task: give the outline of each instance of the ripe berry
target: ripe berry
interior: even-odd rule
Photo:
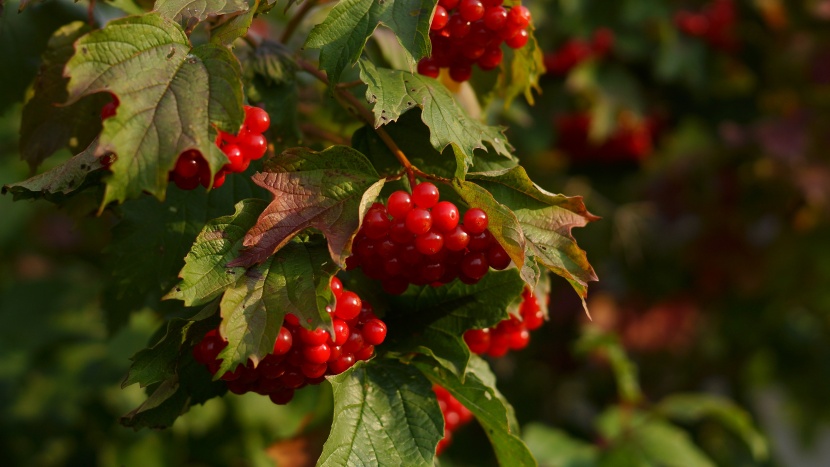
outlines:
[[[348,291],[343,291],[339,300],[337,300],[335,311],[335,316],[343,320],[348,321],[358,316],[362,304],[360,298],[354,292]]]
[[[332,344],[339,346],[345,343],[350,333],[350,329],[348,325],[344,320],[338,319],[334,319],[333,322],[334,336],[332,339]]]
[[[528,41],[529,37],[529,32],[525,29],[520,29],[516,34],[509,38],[504,41],[510,48],[516,49],[524,47]]]
[[[503,53],[500,47],[491,47],[486,49],[483,55],[478,59],[477,63],[480,68],[485,71],[493,69],[499,66],[503,59]]]
[[[364,222],[363,231],[366,236],[374,240],[382,239],[387,236],[391,224],[384,210],[384,211],[373,209],[368,212],[364,218]]]
[[[257,160],[263,157],[267,150],[267,142],[264,136],[258,133],[245,132],[241,132],[237,139],[237,143],[246,155],[249,160]]]
[[[432,30],[439,30],[443,28],[447,23],[449,19],[449,15],[444,7],[440,5],[437,5],[435,11],[430,28]]]
[[[292,346],[293,342],[293,337],[290,331],[283,325],[280,329],[273,348],[273,355],[283,355],[287,353]]]
[[[387,330],[386,324],[377,319],[370,319],[364,324],[362,334],[365,342],[373,346],[382,344],[386,336]]]
[[[465,256],[461,263],[461,271],[468,277],[472,279],[480,279],[486,274],[489,268],[489,266],[485,253],[472,253]]]
[[[441,232],[448,232],[454,230],[458,224],[460,219],[460,215],[457,207],[453,203],[446,201],[439,202],[432,208],[431,213],[433,217],[433,228]]]
[[[317,345],[313,345],[304,347],[302,352],[303,356],[307,362],[318,363],[324,363],[328,361],[330,354],[330,347],[325,343]]]
[[[503,270],[507,268],[511,262],[511,259],[502,246],[493,241],[487,251],[487,257],[490,267],[496,270]]]
[[[452,230],[444,235],[444,244],[447,249],[451,251],[461,251],[465,249],[469,243],[470,237],[468,233],[459,224]]]
[[[355,361],[354,355],[350,353],[343,353],[338,359],[328,362],[328,369],[330,373],[334,375],[341,374],[349,368],[354,365]]]
[[[328,334],[322,329],[309,330],[305,328],[300,328],[299,333],[300,341],[304,344],[312,346],[315,345],[319,345],[325,343],[328,338]]]
[[[526,28],[529,24],[531,19],[531,15],[530,10],[520,4],[511,8],[507,16],[507,23],[512,26],[518,29],[522,29]]]
[[[222,148],[223,152],[227,155],[229,162],[228,168],[231,172],[238,173],[244,172],[248,167],[250,163],[250,160],[244,157],[241,149],[236,144],[231,144]],[[180,157],[179,162],[184,158]],[[178,169],[178,163],[177,165],[177,171]]]
[[[177,161],[174,170],[176,174],[183,178],[194,178],[199,172],[201,163],[205,162],[201,157],[201,155],[198,151],[190,150],[183,153],[182,154]]]
[[[448,11],[454,9],[458,4],[460,0],[438,0],[438,4],[445,8]]]
[[[253,133],[264,133],[270,127],[270,117],[266,111],[257,107],[250,106],[246,106],[245,113],[244,128]]]
[[[469,21],[465,19],[459,14],[451,15],[446,28],[451,36],[455,39],[462,39],[469,34],[470,30],[470,25]]]
[[[472,74],[472,68],[470,64],[466,63],[455,63],[450,66],[450,76],[453,80],[457,82],[461,82],[469,80]]]
[[[488,218],[486,213],[481,208],[473,208],[464,213],[463,220],[464,230],[471,234],[478,234],[484,232],[488,226]]]
[[[343,286],[341,281],[336,277],[332,277],[330,284],[330,288],[335,298],[335,299],[339,299],[343,290]]]
[[[423,182],[416,185],[413,189],[411,199],[415,206],[425,209],[432,208],[438,202],[440,195],[438,188],[434,184],[427,182]]]
[[[113,94],[111,94],[112,100],[103,106],[101,110],[101,121],[105,120],[115,115],[118,107],[120,103],[119,99]]]
[[[417,72],[422,75],[434,78],[438,77],[440,73],[440,69],[437,63],[433,59],[427,58],[422,58],[418,63]]]
[[[459,14],[465,19],[470,22],[479,20],[484,16],[485,8],[481,0],[461,0],[458,7]]]
[[[502,27],[506,22],[508,14],[507,10],[499,5],[486,10],[483,17],[484,23],[490,30],[496,31]]]
[[[408,212],[412,209],[413,205],[411,197],[407,192],[399,190],[391,194],[388,199],[386,208],[388,212],[393,218],[398,219],[404,218]]]
[[[483,354],[489,348],[490,342],[490,329],[470,329],[464,333],[463,337],[471,352],[478,354]]]
[[[406,216],[406,227],[412,234],[421,235],[429,231],[432,225],[432,218],[429,210],[421,208],[413,208]]]
[[[419,252],[425,255],[433,255],[440,251],[443,247],[444,241],[442,235],[434,230],[431,230],[424,234],[417,236],[415,240],[415,245]]]

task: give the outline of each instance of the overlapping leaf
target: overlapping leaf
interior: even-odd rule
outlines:
[[[84,96],[105,91],[115,94],[120,102],[116,115],[105,120],[97,154],[114,152],[118,157],[111,167],[113,175],[108,181],[103,204],[139,196],[144,190],[162,199],[168,184],[168,175],[180,153],[190,149],[199,150],[208,161],[213,173],[228,161],[214,143],[214,126],[235,133],[243,121],[241,74],[238,62],[227,48],[209,44],[191,48],[188,38],[178,25],[156,14],[133,16],[109,22],[105,28],[93,32],[76,41],[76,53],[67,64],[69,104]]]
[[[486,125],[468,116],[447,89],[435,79],[403,71],[378,68],[366,60],[360,60],[360,77],[368,86],[366,96],[370,103],[374,103],[375,128],[397,120],[404,113],[416,107],[422,108],[421,120],[430,128],[430,142],[437,151],[441,152],[451,144],[463,155],[467,166],[473,165],[474,150],[479,149],[492,151],[511,159],[510,146],[501,129]]]
[[[100,173],[94,173],[103,168],[101,158],[94,156],[97,146],[97,139],[88,148],[61,165],[43,173],[21,182],[3,186],[2,194],[11,193],[15,200],[43,198],[57,202],[61,201],[67,196],[88,185],[88,180],[97,179]]]
[[[91,30],[84,22],[74,22],[57,29],[50,39],[42,59],[42,64],[33,86],[34,94],[26,103],[22,113],[20,135],[20,156],[34,169],[44,160],[58,150],[65,147],[76,154],[89,145],[100,131],[100,111],[109,98],[104,95],[90,96],[70,105],[62,105],[67,99],[67,79],[63,77],[63,68],[74,52],[73,42]]]
[[[519,49],[510,49],[506,60],[502,62],[496,86],[496,93],[505,101],[505,107],[509,107],[512,101],[519,95],[523,95],[532,106],[534,102],[533,91],[541,92],[538,83],[540,78],[545,71],[543,54],[533,33],[529,30],[530,35],[527,44]]]
[[[415,63],[430,52],[429,28],[431,15],[436,5],[437,0],[341,0],[332,10],[323,23],[314,27],[308,37],[305,47],[321,49],[320,66],[326,71],[331,82],[336,84],[344,71],[358,61],[368,39],[379,25],[383,25],[391,29],[395,34],[413,68]]]
[[[313,329],[322,328],[331,331],[331,320],[325,309],[326,305],[333,303],[334,299],[329,286],[332,277],[339,269],[332,262],[325,243],[319,236],[306,240],[295,238],[263,263],[247,270],[237,282],[226,290],[220,305],[223,320],[220,329],[222,334],[228,341],[228,345],[219,356],[223,361],[218,374],[234,369],[237,364],[246,364],[249,359],[256,365],[265,355],[272,352],[279,328],[286,314],[291,313],[298,317],[303,325]]]
[[[585,226],[589,222],[599,219],[587,211],[581,197],[570,197],[550,193],[540,188],[531,181],[522,166],[511,169],[485,173],[469,174],[468,179],[488,191],[503,205],[510,209],[517,219],[525,240],[525,256],[534,258],[553,272],[567,279],[582,298],[587,297],[588,282],[598,280],[587,259],[585,252],[579,248],[571,232],[572,228]],[[508,248],[511,258],[516,259]],[[527,277],[523,269],[523,276]]]
[[[459,281],[437,288],[411,286],[403,295],[390,297],[390,307],[396,311],[386,317],[390,332],[388,349],[405,353],[416,352],[430,356],[458,377],[463,379],[470,359],[469,349],[461,337],[466,330],[473,328],[488,328],[507,318],[508,307],[514,302],[519,302],[524,283],[515,269],[504,271],[490,272],[476,285],[465,285]],[[405,333],[396,333],[396,329],[406,329]]]
[[[361,364],[342,374],[329,379],[334,390],[335,416],[329,437],[324,446],[317,466],[382,465],[433,466],[435,448],[443,433],[443,418],[428,380],[415,368],[396,361],[374,360],[366,364]]]
[[[362,154],[348,147],[335,146],[320,152],[300,148],[288,150],[270,161],[266,172],[255,174],[254,181],[274,195],[274,199],[261,215],[256,225],[249,231],[244,240],[245,248],[231,266],[249,266],[262,262],[284,245],[297,234],[310,227],[321,230],[326,236],[331,257],[338,264],[342,264],[349,245],[369,204],[376,198],[383,184],[374,168]]]
[[[474,414],[489,438],[500,465],[505,466],[537,466],[536,462],[529,450],[519,436],[518,424],[511,406],[495,387],[495,377],[482,359],[476,356],[471,359],[467,374],[463,381],[451,372],[424,360],[418,360],[415,364],[431,381],[444,387],[460,402]]]
[[[235,15],[211,28],[210,35],[210,42],[216,44],[224,46],[231,46],[239,38],[243,37],[251,26],[254,17],[257,13],[260,4],[260,0],[255,0],[253,5],[249,8],[246,1],[244,11],[240,14]]]
[[[186,27],[191,27],[197,23],[203,21],[209,17],[247,11],[249,7],[247,1],[243,0],[157,0],[154,6],[154,10],[163,17],[174,21]]]

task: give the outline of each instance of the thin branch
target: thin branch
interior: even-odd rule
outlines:
[[[300,129],[303,133],[316,138],[330,141],[340,145],[349,145],[350,141],[341,135],[332,132],[321,128],[309,123],[304,123],[300,125]]]
[[[354,80],[356,81],[337,83],[336,87],[340,89],[345,89],[352,88],[360,86],[364,84],[363,81],[359,80]]]
[[[310,10],[319,3],[319,0],[308,0],[302,4],[287,24],[280,39],[281,44],[286,44]]]

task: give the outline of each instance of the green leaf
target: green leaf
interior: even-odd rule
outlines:
[[[339,270],[332,264],[325,242],[318,236],[306,242],[295,238],[273,256],[263,263],[248,270],[240,280],[226,291],[220,305],[223,320],[219,331],[228,341],[228,345],[218,357],[224,360],[217,374],[221,375],[225,370],[232,370],[239,364],[246,364],[249,359],[256,365],[265,355],[271,353],[280,327],[286,314],[291,313],[298,317],[303,325],[311,329],[322,328],[333,334],[330,317],[324,308],[335,301],[330,289],[331,277]]]
[[[261,215],[257,223],[246,236],[244,243],[246,247],[230,265],[247,267],[265,260],[297,234],[310,227],[318,229],[327,237],[331,258],[339,265],[343,263],[353,236],[370,203],[377,197],[384,183],[365,156],[351,148],[340,146],[334,146],[319,153],[305,148],[290,149],[269,161],[265,172],[256,174],[253,179],[257,184],[273,193],[274,199]]]
[[[714,395],[706,394],[674,394],[665,398],[655,407],[655,411],[663,416],[687,423],[700,421],[705,418],[713,418],[742,438],[750,449],[754,458],[758,461],[765,461],[769,455],[767,442],[763,436],[754,426],[750,415],[744,410],[728,399]]]
[[[63,77],[64,67],[74,52],[73,42],[91,30],[84,22],[74,22],[58,29],[49,40],[46,51],[42,58],[42,65],[33,85],[34,95],[26,102],[22,113],[20,133],[20,151],[22,159],[26,161],[33,170],[44,160],[60,149],[65,147],[76,153],[90,145],[101,129],[100,111],[109,99],[105,95],[91,96],[71,105],[62,105],[67,99],[66,87],[69,80]]]
[[[214,27],[210,30],[210,42],[219,45],[229,47],[233,44],[235,40],[245,35],[250,27],[260,4],[259,0],[254,0],[253,6],[248,8],[247,2],[243,2],[245,5],[244,11],[240,14],[235,15]]]
[[[375,359],[365,364],[359,364],[343,374],[329,378],[334,392],[334,422],[317,466],[341,466],[350,465],[373,466],[433,466],[435,449],[443,433],[443,417],[428,380],[415,368],[397,361]]]
[[[587,296],[588,282],[598,280],[594,271],[587,259],[585,252],[579,248],[571,232],[572,228],[585,226],[587,223],[599,219],[587,211],[581,197],[570,197],[550,193],[542,189],[530,180],[524,168],[519,166],[512,169],[483,173],[469,174],[468,179],[490,192],[498,202],[509,208],[518,220],[525,240],[525,256],[533,257],[550,270],[568,280],[583,299]],[[523,275],[526,279],[530,276],[523,269]],[[522,265],[510,254],[518,266]]]
[[[94,155],[97,147],[96,139],[87,149],[60,165],[48,171],[18,183],[2,186],[2,194],[11,193],[15,201],[25,199],[34,199],[43,198],[55,202],[59,202],[63,200],[69,195],[91,185],[91,181],[96,180],[100,177],[101,172],[96,172],[103,168],[99,158]]]
[[[593,352],[600,352],[609,360],[616,379],[617,387],[620,399],[628,403],[635,404],[642,400],[643,396],[638,379],[638,372],[635,363],[629,358],[616,335],[601,332],[596,328],[588,327],[583,333],[575,346],[575,350],[582,354]]]
[[[248,11],[249,7],[246,0],[157,0],[154,6],[154,11],[164,18],[171,20],[187,28],[191,28],[199,22],[203,21],[209,17]]]
[[[332,85],[336,84],[344,71],[358,61],[367,42],[377,27],[382,24],[394,32],[413,70],[416,62],[430,53],[431,49],[429,30],[432,13],[437,3],[437,0],[341,0],[331,11],[323,23],[315,26],[310,33],[305,44],[308,48],[321,48],[320,59],[321,68],[326,71]]]
[[[526,45],[519,49],[509,49],[506,59],[500,64],[500,72],[496,86],[497,95],[503,99],[505,108],[509,107],[513,100],[519,95],[523,95],[532,106],[534,102],[533,91],[540,92],[539,79],[545,71],[543,53],[532,31],[528,29],[529,39]]]
[[[370,103],[374,103],[375,128],[396,121],[404,113],[416,107],[422,108],[421,120],[430,128],[430,142],[437,151],[443,152],[446,147],[452,144],[455,150],[464,156],[464,162],[468,167],[473,164],[473,157],[475,149],[491,150],[507,158],[511,158],[510,147],[501,128],[488,126],[468,116],[445,87],[435,79],[403,71],[377,68],[368,60],[360,60],[360,79],[367,84],[366,98]]]
[[[432,382],[445,388],[468,409],[474,414],[490,440],[500,465],[507,466],[536,466],[537,464],[528,448],[519,437],[519,428],[511,406],[495,387],[495,377],[482,359],[476,356],[471,359],[469,369],[463,381],[451,372],[421,359],[416,360],[415,364]]]
[[[694,444],[686,432],[661,420],[627,409],[615,408],[610,409],[603,414],[598,421],[598,427],[603,437],[614,444],[612,451],[621,448],[634,448],[629,451],[629,457],[633,451],[644,461],[643,465],[657,465],[669,467],[714,467],[713,462],[698,448]],[[615,465],[606,461],[602,465]]]
[[[160,309],[162,296],[179,282],[178,275],[184,265],[184,259],[201,229],[210,220],[233,212],[236,200],[261,196],[261,191],[245,178],[238,175],[228,177],[222,188],[208,193],[201,187],[191,191],[171,189],[165,201],[161,202],[149,196],[130,201],[116,209],[120,220],[112,232],[113,241],[106,250],[105,264],[108,280],[104,293],[102,305],[107,315],[109,329],[113,330],[125,323],[131,313],[147,306],[153,309]]]
[[[491,271],[476,285],[467,285],[456,281],[441,287],[420,287],[410,286],[403,295],[389,297],[389,304],[394,313],[386,315],[385,319],[391,332],[385,348],[403,353],[415,352],[427,355],[460,378],[464,378],[471,353],[461,337],[466,330],[473,328],[488,328],[508,317],[507,312],[509,306],[520,299],[524,284],[517,271],[513,269],[504,271]],[[397,338],[396,329],[406,329],[404,337]]]
[[[268,204],[264,201],[257,199],[247,199],[236,204],[234,214],[209,221],[199,234],[185,259],[185,265],[179,275],[183,281],[163,298],[183,300],[186,306],[196,306],[206,303],[220,295],[228,287],[236,283],[245,271],[241,268],[229,268],[225,265],[238,256],[245,233],[255,224],[258,217]]]
[[[533,423],[523,427],[523,439],[541,467],[594,467],[598,465],[599,453],[597,446],[569,436],[566,432],[537,423]]]
[[[120,102],[116,115],[105,120],[96,155],[113,152],[118,156],[111,168],[113,175],[108,179],[103,205],[137,196],[146,191],[161,199],[164,195],[168,184],[168,172],[172,170],[179,155],[187,150],[198,150],[207,159],[213,174],[227,162],[227,158],[214,143],[215,126],[233,133],[237,132],[243,120],[241,74],[239,63],[227,48],[205,43],[191,50],[188,38],[178,25],[155,14],[141,15],[111,21],[106,27],[80,38],[76,43],[76,53],[67,63],[66,72],[70,77],[68,88],[70,104],[87,95],[107,91],[115,94]]]

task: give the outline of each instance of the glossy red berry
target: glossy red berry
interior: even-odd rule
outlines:
[[[530,24],[531,16],[530,10],[520,4],[511,8],[508,13],[507,17],[507,21],[508,25],[512,26],[519,29],[524,29]]]
[[[253,133],[263,133],[268,130],[270,123],[270,118],[268,113],[263,109],[251,106],[245,106],[245,113],[244,128]]]
[[[471,208],[463,215],[463,222],[464,230],[471,234],[476,234],[484,232],[488,227],[489,224],[487,214],[481,208]]]
[[[411,199],[415,206],[420,208],[427,209],[432,208],[438,202],[440,195],[438,188],[434,184],[427,182],[423,182],[416,185],[415,186],[412,191]]]
[[[386,208],[388,212],[393,218],[398,219],[405,218],[406,214],[412,209],[413,205],[411,197],[407,192],[399,190],[391,194],[388,199]]]
[[[330,354],[330,347],[325,343],[317,345],[313,345],[304,347],[302,351],[302,355],[307,362],[316,363],[324,363],[328,361]]]
[[[343,290],[343,285],[339,278],[333,276],[330,283],[330,288],[336,300],[340,297]]]
[[[490,267],[496,270],[504,270],[510,265],[511,259],[503,247],[496,242],[492,242],[487,251],[487,257]]]
[[[439,4],[436,8],[430,27],[431,30],[439,30],[443,28],[447,23],[449,19],[449,15],[447,11],[444,7]]]
[[[529,32],[525,29],[520,29],[516,34],[509,38],[504,41],[510,47],[514,49],[518,49],[525,46],[529,39]]]
[[[507,20],[508,12],[504,7],[498,6],[494,6],[486,10],[483,17],[484,23],[488,29],[495,31],[503,27]]]
[[[484,16],[485,8],[481,0],[461,0],[458,6],[459,14],[465,19],[470,22],[479,20]]]
[[[463,63],[455,63],[450,66],[449,72],[450,76],[454,81],[459,82],[463,82],[469,80],[472,75],[472,68],[470,64],[461,62]]]
[[[440,72],[440,68],[436,61],[432,59],[428,58],[422,58],[418,63],[417,70],[419,74],[430,77],[435,78],[439,76]]]
[[[293,343],[293,337],[290,331],[284,326],[282,326],[279,331],[273,349],[273,355],[283,355],[287,353],[291,348]]]
[[[433,219],[433,228],[441,232],[448,232],[454,230],[460,220],[460,214],[457,207],[453,203],[446,201],[440,201],[432,208],[431,212]]]
[[[470,253],[463,258],[461,262],[461,271],[468,277],[472,279],[480,279],[486,274],[489,268],[489,265],[485,254],[480,252]]]
[[[490,329],[470,329],[464,333],[463,337],[466,343],[472,352],[480,355],[486,352],[490,345]]]
[[[430,211],[422,208],[413,208],[406,216],[406,227],[413,235],[421,235],[429,231],[432,225],[432,219]]]
[[[303,344],[308,345],[319,345],[325,343],[329,337],[327,332],[325,330],[321,329],[310,330],[305,328],[299,328],[299,334],[300,340]]]
[[[470,239],[470,235],[458,224],[452,231],[448,232],[444,236],[444,247],[451,251],[461,251],[465,249],[469,243]]]
[[[380,345],[385,339],[387,332],[387,327],[380,319],[370,319],[364,324],[362,332],[364,341],[370,345]]]
[[[337,302],[335,309],[335,316],[343,320],[348,321],[358,316],[359,315],[362,303],[359,297],[354,292],[348,291],[343,291],[340,298]]]
[[[430,229],[427,233],[417,236],[415,240],[415,245],[419,252],[425,255],[432,255],[438,253],[443,247],[444,242],[442,234]]]
[[[228,167],[231,172],[238,173],[244,172],[248,167],[250,163],[250,160],[244,156],[241,149],[236,144],[230,144],[223,147],[222,149],[229,159],[229,163]]]

